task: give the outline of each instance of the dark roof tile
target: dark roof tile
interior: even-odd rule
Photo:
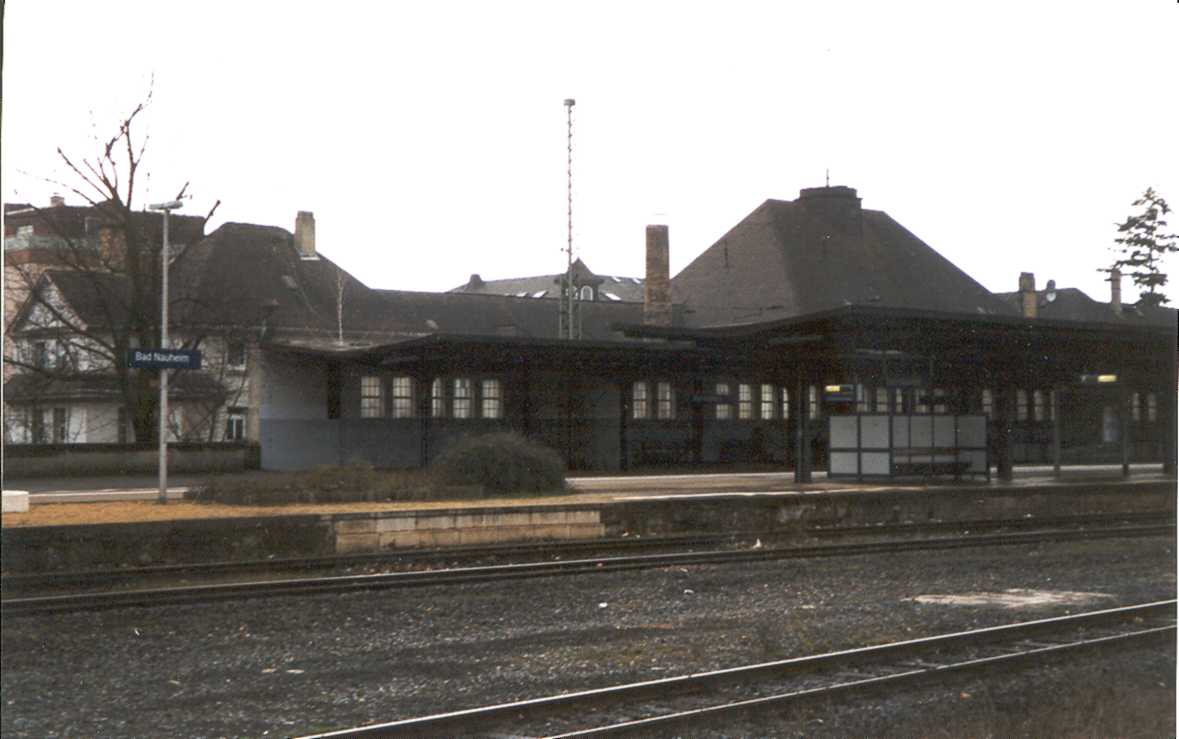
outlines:
[[[697,326],[766,321],[816,313],[849,305],[867,305],[970,314],[1006,315],[1013,309],[883,212],[862,209],[853,189],[832,187],[805,190],[797,201],[767,200],[673,278],[673,300],[685,303],[688,324]]]

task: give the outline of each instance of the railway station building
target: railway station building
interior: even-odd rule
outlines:
[[[855,477],[891,476],[912,471],[1004,476],[1014,463],[1158,462],[1173,472],[1176,446],[1176,310],[1121,302],[1117,275],[1107,302],[1012,271],[1012,293],[992,293],[882,211],[864,209],[852,187],[805,188],[795,201],[766,200],[674,277],[669,274],[669,228],[656,224],[635,238],[647,266],[641,278],[597,275],[579,261],[567,287],[563,275],[486,282],[476,275],[450,293],[370,289],[316,251],[313,219],[305,213],[295,231],[229,223],[193,244],[191,288],[195,296],[248,295],[251,306],[233,336],[245,345],[238,413],[242,436],[259,444],[264,469],[291,469],[361,460],[383,467],[423,466],[459,437],[510,428],[558,450],[573,471],[761,465],[793,468],[804,481],[812,468]],[[559,303],[562,290],[573,291],[575,339],[559,337]]]
[[[303,403],[263,405],[259,418],[263,465],[281,468],[360,457],[382,466],[424,465],[456,437],[498,429],[514,429],[559,451],[573,470],[623,470],[643,467],[763,464],[864,475],[890,475],[912,470],[981,474],[1022,462],[1165,462],[1173,469],[1175,449],[1176,310],[1120,303],[1116,280],[1110,302],[1097,302],[1075,289],[1036,288],[1033,275],[1018,275],[1017,292],[994,295],[882,211],[865,210],[851,187],[806,188],[795,201],[767,200],[673,278],[668,273],[669,234],[665,225],[647,227],[643,278],[600,277],[581,265],[573,273],[580,339],[558,339],[558,301],[506,285],[508,295],[492,294],[477,276],[455,292],[439,294],[380,291],[383,308],[411,323],[403,336],[353,349],[271,342],[265,351],[271,388]],[[643,286],[643,300],[592,299],[625,280]],[[560,294],[560,276],[551,276],[548,295]]]

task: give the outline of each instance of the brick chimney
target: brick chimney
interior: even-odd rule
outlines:
[[[65,206],[65,199],[62,195],[58,193],[53,193],[50,198],[50,207],[61,207]]]
[[[1029,272],[1022,272],[1019,277],[1019,295],[1022,315],[1026,318],[1037,318],[1037,300],[1034,274]]]
[[[298,211],[296,220],[294,236],[295,245],[303,259],[317,259],[315,236],[315,221],[313,213],[308,211]]]
[[[1121,287],[1121,274],[1119,269],[1115,267],[1109,270],[1110,277],[1109,277],[1111,296],[1110,304],[1114,314],[1120,316],[1122,312]]]
[[[672,321],[670,277],[669,272],[669,234],[667,225],[647,225],[646,230],[646,273],[644,290],[643,321],[644,325],[663,326],[670,326]]]

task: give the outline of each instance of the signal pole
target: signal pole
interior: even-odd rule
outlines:
[[[572,111],[576,101],[572,98],[564,99],[567,115],[567,243],[566,247],[567,267],[561,293],[559,337],[567,339],[575,339],[574,316],[574,302],[572,246]]]

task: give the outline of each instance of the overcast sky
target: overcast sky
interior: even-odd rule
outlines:
[[[574,251],[598,274],[642,275],[645,224],[669,224],[673,275],[767,198],[795,199],[800,188],[830,183],[857,187],[865,208],[882,209],[992,291],[1015,291],[1020,271],[1109,300],[1099,267],[1109,266],[1115,228],[1148,185],[1179,207],[1179,7],[1173,0],[989,3],[641,2],[119,2],[7,0],[4,19],[3,197],[44,204],[57,187],[40,178],[66,177],[54,149],[88,157],[155,82],[146,122],[150,182],[139,203],[170,198],[189,179],[194,197],[183,212],[201,214],[221,199],[212,227],[229,220],[293,227],[296,210],[316,213],[319,250],[374,287],[439,290],[463,284],[473,271],[487,279],[561,271],[566,237],[565,98],[574,97]],[[1179,304],[1179,260],[1171,259],[1168,296]]]

